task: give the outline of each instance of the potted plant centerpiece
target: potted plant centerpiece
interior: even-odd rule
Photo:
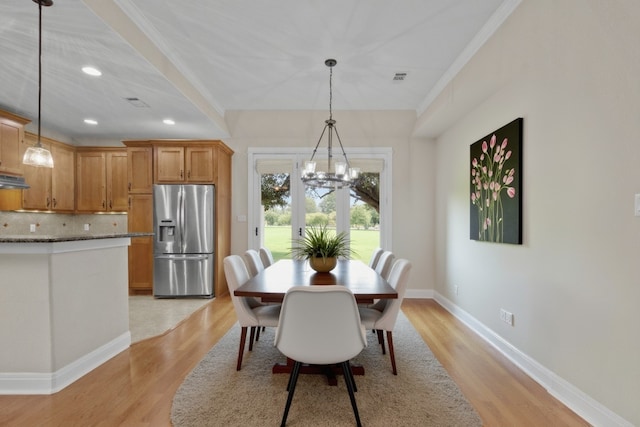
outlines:
[[[292,255],[296,258],[303,259],[308,259],[311,268],[318,272],[329,272],[336,266],[338,257],[349,258],[353,252],[350,247],[347,233],[343,232],[337,233],[328,230],[325,226],[317,227],[311,226],[306,229],[304,238],[296,239],[291,250]]]

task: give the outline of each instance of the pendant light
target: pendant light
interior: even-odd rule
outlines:
[[[41,103],[42,59],[42,6],[49,6],[53,5],[53,0],[32,0],[39,5],[39,43],[38,64],[38,137],[36,145],[28,148],[25,153],[23,159],[24,164],[32,166],[53,168],[53,159],[50,151],[43,147],[41,143]]]
[[[349,188],[355,185],[355,182],[359,175],[359,169],[351,167],[345,152],[336,127],[335,126],[336,122],[332,117],[332,72],[333,68],[338,62],[334,59],[327,59],[324,64],[329,67],[330,71],[329,82],[329,119],[325,121],[325,126],[314,149],[310,160],[305,162],[301,179],[306,186],[312,188],[338,189],[343,188]],[[314,157],[325,133],[327,134],[327,167],[325,171],[321,170],[315,170],[317,165]],[[343,160],[335,162],[332,169],[332,159],[333,155],[332,148],[334,131],[341,149]]]

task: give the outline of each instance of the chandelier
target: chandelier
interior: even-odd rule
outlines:
[[[53,168],[53,159],[50,151],[43,147],[41,141],[41,103],[42,57],[42,6],[51,6],[54,2],[51,0],[32,0],[39,5],[39,42],[38,65],[38,136],[37,143],[33,146],[28,148],[25,153],[23,159],[23,164],[32,166]]]
[[[307,187],[314,188],[334,189],[349,188],[354,186],[359,174],[359,169],[351,167],[345,152],[336,127],[335,126],[336,122],[332,117],[332,74],[333,68],[338,62],[334,59],[327,59],[324,64],[330,68],[329,83],[329,119],[325,121],[325,126],[315,147],[309,161],[305,161],[301,179]],[[317,165],[314,159],[319,146],[326,132],[328,141],[327,148],[328,154],[327,159],[326,170],[317,170]],[[334,132],[341,149],[342,159],[339,161],[335,161],[332,168],[333,153],[332,150]]]

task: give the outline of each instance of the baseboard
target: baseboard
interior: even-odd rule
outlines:
[[[565,380],[519,350],[458,306],[439,293],[434,292],[434,299],[442,306],[521,369],[535,381],[545,388],[549,393],[593,426],[614,427],[633,427],[633,425]]]
[[[405,297],[403,298],[412,299],[435,299],[434,296],[434,290],[430,289],[429,290],[407,289],[405,293]]]
[[[85,355],[55,372],[51,373],[0,373],[0,395],[23,395],[52,394],[61,390],[129,347],[131,342],[131,336],[129,331],[93,351]]]

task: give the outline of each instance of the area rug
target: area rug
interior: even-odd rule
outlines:
[[[357,388],[356,398],[363,426],[481,426],[481,419],[405,316],[400,312],[393,335],[398,375],[393,376],[388,353],[383,356],[375,334],[368,332],[368,347],[352,362],[365,366],[365,376],[355,376]],[[226,426],[279,426],[287,396],[286,389],[288,374],[271,374],[271,368],[275,362],[283,362],[284,358],[273,345],[274,330],[268,328],[260,337],[252,352],[245,353],[241,372],[235,370],[239,340],[240,327],[236,324],[210,351],[186,378],[174,397],[171,415],[173,426],[180,427]],[[354,426],[355,422],[344,380],[339,376],[337,386],[329,386],[324,376],[300,374],[287,422],[289,427],[326,426]]]
[[[152,296],[129,296],[129,326],[132,342],[133,343],[155,336],[160,335],[168,331],[173,329],[186,318],[212,300],[210,299],[189,299],[185,298],[167,299],[157,299]]]

